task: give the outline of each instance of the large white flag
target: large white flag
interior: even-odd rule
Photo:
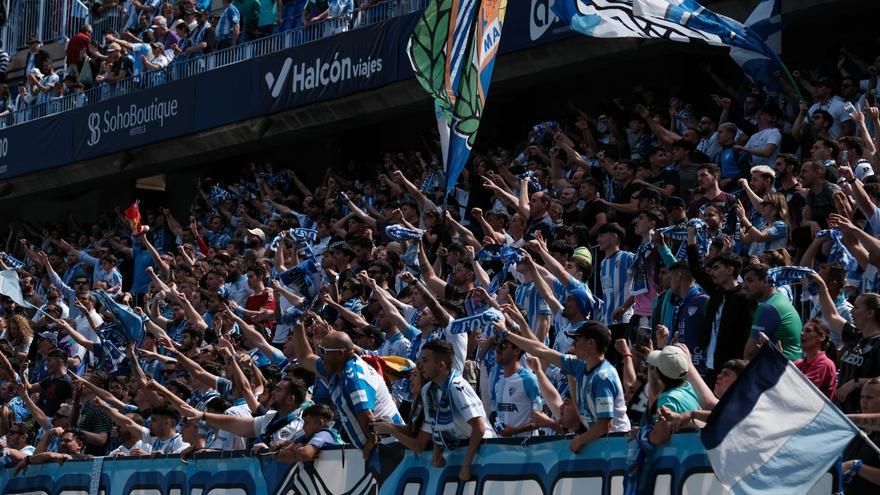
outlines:
[[[0,294],[10,297],[17,305],[29,308],[36,308],[32,304],[25,300],[21,291],[19,278],[17,272],[13,270],[2,270],[0,273]]]

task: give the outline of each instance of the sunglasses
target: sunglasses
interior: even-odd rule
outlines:
[[[496,349],[500,350],[504,350],[511,346],[509,342],[498,342],[500,343],[496,343]]]
[[[322,346],[318,346],[318,355],[321,357],[325,356],[328,352],[343,352],[346,350],[344,349],[329,349],[325,348]]]

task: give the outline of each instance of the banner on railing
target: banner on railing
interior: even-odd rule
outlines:
[[[518,493],[536,494],[587,493],[622,495],[627,467],[628,442],[626,436],[612,436],[596,441],[575,454],[569,451],[570,438],[540,437],[523,444],[522,439],[491,440],[482,445],[472,468],[473,479],[463,483],[458,479],[464,448],[449,453],[444,468],[432,467],[430,451],[417,455],[395,446],[381,446],[374,462],[364,463],[360,449],[334,448],[323,451],[315,463],[281,464],[268,457],[252,457],[241,452],[200,454],[184,463],[176,456],[143,460],[135,458],[105,459],[30,466],[26,474],[16,476],[12,468],[0,470],[2,492],[9,495],[39,494],[101,493],[119,495],[190,495],[389,494],[479,493],[485,495]],[[675,434],[669,445],[659,449],[643,465],[641,492],[686,495],[710,495],[727,493],[714,477],[697,433]],[[809,495],[830,494],[835,491],[840,473],[833,468],[814,486]]]

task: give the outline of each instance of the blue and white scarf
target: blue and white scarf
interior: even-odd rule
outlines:
[[[539,142],[549,133],[553,133],[558,126],[557,121],[550,121],[542,122],[532,127],[533,134],[530,138],[530,143],[535,143]]]
[[[435,445],[442,445],[449,449],[453,449],[461,445],[462,440],[455,436],[454,417],[454,406],[450,392],[453,380],[461,374],[453,368],[443,384],[429,383],[427,392],[425,408],[432,421],[432,440]],[[439,390],[439,401],[436,396]]]
[[[420,189],[421,192],[426,193],[432,192],[437,189],[440,185],[441,179],[441,174],[437,171],[433,171],[427,174],[422,183]]]
[[[392,225],[388,225],[385,229],[386,236],[395,241],[403,241],[420,238],[424,235],[424,231],[417,229],[409,229],[399,224]]]
[[[505,245],[487,245],[475,254],[475,261],[502,261],[504,265],[502,269],[495,274],[490,282],[487,292],[490,294],[496,293],[504,281],[511,266],[524,260],[525,258],[520,249]]]
[[[635,253],[634,261],[631,268],[632,278],[632,289],[631,294],[635,296],[649,292],[647,266],[647,259],[654,247],[653,241],[647,241],[640,245]]]
[[[774,287],[778,287],[799,282],[805,277],[807,277],[815,273],[813,269],[801,266],[785,266],[768,269],[767,282]],[[817,295],[817,289],[811,281],[805,287],[805,291],[812,295]]]
[[[484,312],[473,316],[465,317],[453,320],[450,324],[449,331],[455,334],[464,333],[468,333],[479,330],[485,334],[494,329],[496,324],[504,320],[504,317],[497,309],[491,308]]]
[[[22,261],[5,252],[0,252],[0,257],[6,265],[13,269],[20,269],[24,267],[25,263]]]
[[[232,199],[233,196],[230,192],[215,184],[212,189],[210,195],[211,202],[216,205],[228,199]]]
[[[849,273],[857,271],[860,268],[856,259],[842,241],[842,233],[836,229],[824,229],[816,233],[816,238],[830,237],[831,241],[831,248],[828,257],[828,261],[838,263]]]
[[[698,251],[705,256],[708,251],[710,244],[710,240],[707,234],[708,229],[705,223],[699,218],[691,218],[684,224],[678,224],[660,228],[656,230],[661,233],[667,238],[679,242],[677,252],[673,253],[678,261],[687,261],[686,253],[688,228],[692,226],[696,228],[696,244]]]
[[[537,192],[542,190],[541,184],[539,182],[533,171],[530,170],[516,176],[519,179],[523,179],[528,178],[530,182],[529,183],[529,189],[533,192]]]

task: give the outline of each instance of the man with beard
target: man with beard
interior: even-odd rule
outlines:
[[[135,436],[150,446],[151,453],[168,454],[178,454],[189,446],[175,429],[180,417],[177,411],[167,406],[155,406],[151,411],[149,428],[138,424],[130,417],[119,412],[101,399],[97,399],[97,405],[112,418],[115,423],[120,427],[120,431],[127,430],[130,435]],[[62,448],[64,441],[62,437]]]
[[[92,456],[82,453],[85,443],[81,433],[73,429],[67,429],[61,434],[59,452],[44,452],[26,457],[16,465],[15,474],[22,473],[26,473],[30,464],[41,464],[53,462],[57,462],[61,464],[68,460],[75,459],[91,459]]]
[[[775,171],[766,165],[759,165],[751,168],[750,172],[751,176],[749,181],[742,179],[739,180],[739,185],[746,195],[748,202],[744,206],[750,223],[758,228],[763,228],[764,220],[760,213],[760,206],[767,194],[773,191],[773,186],[775,178]]]
[[[113,458],[128,456],[137,456],[146,455],[151,453],[150,445],[141,440],[140,436],[131,434],[130,430],[124,429],[120,429],[119,434],[120,446],[110,452],[107,456]],[[141,426],[144,426],[144,419],[138,413],[129,413],[124,415],[129,418],[135,423]]]
[[[248,282],[248,278],[245,274],[244,268],[240,259],[235,259],[228,263],[226,281],[222,288],[223,292],[232,300],[241,307],[245,307],[249,296],[254,292]]]
[[[790,225],[795,226],[801,224],[803,209],[806,203],[805,198],[800,194],[802,187],[798,181],[801,165],[799,160],[794,155],[788,154],[780,154],[777,157],[774,167],[774,171],[776,175],[776,190],[784,195],[789,206],[788,211],[788,221]]]

